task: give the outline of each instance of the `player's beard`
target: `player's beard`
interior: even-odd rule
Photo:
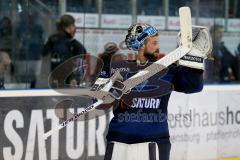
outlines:
[[[157,61],[158,57],[157,55],[159,54],[159,50],[158,48],[155,52],[151,53],[145,50],[144,53],[144,57],[146,57],[150,62],[154,62]]]

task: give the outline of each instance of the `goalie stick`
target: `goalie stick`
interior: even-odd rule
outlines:
[[[55,128],[47,132],[43,135],[44,139],[46,139],[55,132],[63,128],[69,124],[69,123],[74,121],[76,120],[82,115],[93,110],[98,106],[102,104],[107,103],[105,104],[112,103],[117,98],[117,99],[121,98],[122,94],[126,94],[126,93],[137,85],[143,82],[152,76],[166,68],[170,65],[178,60],[185,55],[191,50],[192,46],[192,30],[191,17],[190,8],[188,7],[182,7],[179,9],[180,25],[180,29],[181,35],[182,45],[159,60],[142,70],[123,82],[124,86],[126,87],[122,88],[122,93],[120,96],[116,97],[115,95],[110,95],[108,91],[110,90],[112,83],[112,79],[114,79],[118,76],[119,72],[116,72],[110,79],[110,81],[106,82],[102,89],[101,90],[97,89],[96,91],[85,91],[84,94],[79,93],[79,89],[78,91],[71,92],[72,94],[77,95],[86,95],[97,99],[97,101],[93,104],[89,106],[84,110],[81,112],[76,114],[71,118],[65,121],[60,124]]]

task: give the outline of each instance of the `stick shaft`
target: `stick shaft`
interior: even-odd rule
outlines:
[[[96,102],[93,104],[87,107],[86,109],[81,112],[76,114],[72,117],[58,125],[57,127],[45,133],[43,136],[45,140],[50,136],[56,132],[67,126],[68,124],[76,120],[81,116],[95,109],[95,108],[103,103],[103,100],[99,100],[98,98],[97,102]]]

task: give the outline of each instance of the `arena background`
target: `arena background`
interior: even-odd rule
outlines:
[[[6,51],[11,62],[3,74],[0,67],[1,74],[0,79],[4,76],[5,90],[0,90],[0,97],[1,125],[0,136],[1,144],[0,159],[7,160],[19,160],[82,159],[103,159],[106,145],[105,138],[108,124],[112,116],[112,111],[87,121],[81,121],[75,122],[55,134],[45,142],[42,134],[57,125],[59,121],[54,110],[56,105],[63,100],[72,99],[74,111],[79,111],[92,100],[83,97],[65,96],[49,89],[48,78],[50,71],[50,57],[42,57],[38,51],[27,48],[34,42],[39,45],[32,48],[37,48],[45,43],[47,39],[56,29],[55,24],[60,16],[64,14],[71,14],[76,18],[77,33],[75,37],[84,45],[88,53],[88,58],[83,60],[89,67],[82,78],[82,82],[78,87],[89,88],[96,75],[96,59],[104,50],[107,43],[114,42],[120,49],[119,53],[128,56],[132,54],[126,48],[123,42],[128,28],[132,23],[141,22],[148,23],[157,27],[160,36],[160,52],[166,54],[176,48],[176,37],[179,29],[178,8],[182,6],[188,6],[192,9],[193,24],[206,26],[210,29],[214,26],[218,25],[224,28],[222,40],[229,51],[235,57],[238,68],[238,78],[224,82],[216,81],[210,81],[206,78],[204,89],[201,93],[187,95],[174,92],[169,103],[169,122],[172,146],[171,155],[171,160],[235,160],[240,159],[240,70],[240,2],[235,0],[133,0],[52,0],[12,0],[8,1],[0,0],[0,51]],[[9,23],[4,23],[3,19],[7,17]]]

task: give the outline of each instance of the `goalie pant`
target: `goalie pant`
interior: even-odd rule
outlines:
[[[110,142],[114,141],[129,144],[139,143],[146,142],[156,142],[160,144],[163,143],[163,144],[170,143],[169,138],[169,132],[167,120],[167,108],[169,99],[172,91],[176,91],[186,93],[193,93],[201,91],[203,87],[203,72],[202,70],[190,68],[173,64],[166,69],[156,74],[150,78],[145,82],[133,88],[130,93],[122,97],[121,100],[114,104],[116,108],[115,108],[113,112],[114,116],[109,125],[109,128],[107,136],[107,141]],[[124,79],[125,80],[130,77],[138,71],[143,69],[152,63],[149,63],[144,66],[139,66],[136,62],[132,62],[124,61],[125,62],[112,63],[111,69],[109,69],[101,74],[101,78],[108,78],[112,73],[118,69],[122,70],[121,74]]]

